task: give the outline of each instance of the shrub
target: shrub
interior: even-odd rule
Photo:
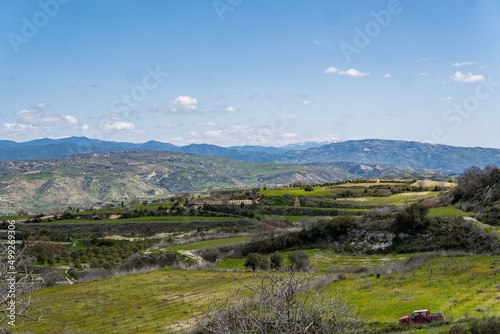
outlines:
[[[309,192],[310,191],[314,191],[314,186],[310,185],[308,185],[304,187],[304,190]]]
[[[426,229],[429,225],[431,221],[427,216],[429,211],[429,209],[421,204],[415,203],[409,206],[396,214],[395,223],[394,223],[396,232],[411,233],[415,233]]]
[[[292,268],[299,270],[304,270],[308,268],[309,266],[309,256],[306,254],[301,250],[297,250],[290,253],[288,257],[289,261],[291,262]]]
[[[37,258],[37,262],[42,265],[47,261],[47,259],[46,255],[42,254],[40,255],[38,255]]]
[[[252,299],[245,299],[238,293],[235,297],[237,302],[229,301],[219,303],[215,302],[206,309],[202,309],[203,315],[199,318],[195,334],[216,333],[308,333],[326,334],[335,333],[360,333],[365,326],[363,321],[345,301],[335,298],[323,298],[317,289],[311,289],[310,279],[305,275],[298,276],[292,272],[278,274],[273,272],[265,275],[254,276],[256,282],[250,283],[244,283],[240,280],[240,286],[250,290],[254,296]]]
[[[277,251],[270,255],[271,268],[275,269],[279,269],[282,268],[284,260],[282,255]]]
[[[148,255],[141,255],[137,254],[130,257],[117,267],[118,270],[130,271],[133,270],[140,270],[144,268],[149,267],[156,266],[160,268],[177,264],[181,262],[181,256],[173,252],[161,252],[163,253],[156,254],[152,253]]]
[[[221,255],[221,252],[217,249],[206,249],[201,252],[201,256],[205,261],[212,262],[216,262]]]
[[[247,258],[244,264],[245,267],[253,270],[262,269],[264,270],[269,269],[271,262],[264,256],[258,253],[250,253]]]
[[[53,287],[57,285],[57,282],[63,281],[66,279],[65,278],[60,271],[53,269],[48,269],[43,271],[42,276],[42,277],[44,281],[44,285],[47,287]]]

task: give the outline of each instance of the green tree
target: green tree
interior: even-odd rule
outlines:
[[[306,254],[301,250],[296,250],[298,251],[294,251],[289,254],[288,259],[291,263],[292,267],[297,270],[304,270],[308,268],[309,266],[309,256]]]
[[[310,185],[306,185],[304,188],[305,191],[314,191],[314,186]]]
[[[271,268],[275,269],[279,269],[282,268],[284,260],[282,255],[277,251],[270,255]]]
[[[37,262],[42,265],[46,263],[47,259],[46,255],[42,254],[41,254],[37,256]]]
[[[395,225],[395,231],[398,233],[416,233],[420,231],[424,231],[430,225],[431,220],[428,216],[429,209],[423,205],[419,203],[414,203],[409,206],[396,214],[394,225]]]
[[[78,251],[74,251],[70,253],[72,254],[70,255],[73,260],[75,260],[79,258],[80,256],[79,252]]]
[[[265,270],[269,268],[271,263],[270,262],[266,257],[258,253],[250,253],[247,258],[244,265],[247,268],[249,268],[255,271],[257,269],[261,269]]]

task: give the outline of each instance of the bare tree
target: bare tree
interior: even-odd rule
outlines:
[[[361,333],[365,326],[363,321],[345,301],[335,297],[324,298],[314,284],[310,275],[291,272],[272,272],[254,276],[253,283],[249,284],[238,278],[240,288],[236,294],[222,302],[215,302],[207,308],[202,310],[202,316],[198,318],[195,334],[216,333],[280,333],[294,334],[303,333],[316,333],[320,334],[335,333],[345,334],[356,333]],[[244,298],[250,293],[254,298]]]
[[[37,322],[46,321],[56,321],[43,318],[43,309],[36,309],[34,302],[33,293],[35,289],[35,284],[32,277],[25,264],[21,259],[23,252],[31,245],[27,244],[22,246],[14,242],[14,239],[10,239],[6,242],[0,243],[0,329],[8,333],[7,328],[16,324],[16,320],[20,318]]]

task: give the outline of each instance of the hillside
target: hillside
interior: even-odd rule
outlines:
[[[55,159],[0,162],[0,213],[9,214],[20,208],[33,212],[46,211],[50,209],[130,199],[134,197],[145,198],[189,191],[207,191],[211,189],[268,186],[303,181],[310,183],[332,182],[349,179],[391,176],[401,174],[412,177],[413,173],[425,173],[428,178],[432,176],[432,170],[408,168],[369,164],[363,165],[344,163],[296,165],[247,162],[231,159],[184,154],[148,151],[131,151],[127,152],[86,153]]]
[[[274,162],[293,163],[326,162],[347,161],[357,163],[381,163],[391,165],[434,169],[458,174],[470,166],[475,165],[483,167],[489,164],[500,164],[500,149],[473,147],[458,147],[443,145],[438,145],[416,142],[388,140],[368,139],[366,140],[356,140],[334,143],[302,151],[290,151],[275,157]]]
[[[491,225],[500,226],[500,171],[499,167],[489,166],[482,170],[477,167],[472,167],[466,170],[458,179],[458,185],[450,195],[451,201],[455,206],[464,210],[470,211],[475,213],[477,218],[482,222]]]

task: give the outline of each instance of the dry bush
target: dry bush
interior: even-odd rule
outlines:
[[[90,268],[92,269],[87,269],[82,272],[79,276],[77,282],[79,283],[90,282],[96,280],[100,280],[109,278],[113,276],[111,272],[108,270],[101,269],[95,268]]]
[[[23,321],[30,321],[37,322],[50,321],[61,324],[51,319],[45,319],[43,309],[34,307],[34,297],[33,293],[36,289],[37,285],[32,276],[32,273],[21,259],[23,255],[29,247],[36,246],[38,241],[31,243],[25,243],[24,248],[19,245],[12,250],[10,237],[7,242],[0,243],[0,333],[7,333],[10,331],[3,326],[10,322],[15,320],[16,323]],[[11,302],[15,297],[15,308],[12,308]],[[18,274],[11,274],[14,270]]]
[[[405,262],[394,262],[380,267],[368,269],[368,274],[389,274],[414,270],[422,266],[424,262],[435,256],[435,254],[423,254],[417,255],[409,257]]]
[[[344,300],[334,297],[323,298],[318,289],[312,288],[310,275],[290,272],[280,273],[272,272],[261,275],[255,275],[253,283],[249,284],[239,279],[240,288],[236,294],[222,302],[215,302],[206,309],[202,309],[202,316],[198,318],[197,328],[194,333],[198,334],[211,333],[285,333],[289,334],[310,333],[361,333],[365,328],[364,322]],[[243,297],[243,293],[248,295],[249,291],[254,297],[248,298]]]

